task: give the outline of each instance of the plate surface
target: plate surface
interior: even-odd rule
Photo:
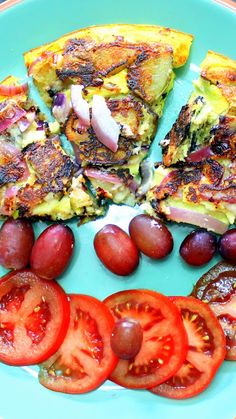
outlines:
[[[142,3],[134,0],[121,0],[113,2],[109,0],[92,0],[88,1],[76,0],[26,0],[0,14],[1,63],[0,68],[0,80],[11,74],[25,78],[25,72],[22,55],[24,51],[55,39],[67,32],[91,25],[107,23],[132,23],[155,24],[171,27],[194,34],[195,38],[190,58],[184,69],[178,70],[174,89],[168,97],[163,118],[160,123],[157,137],[153,145],[151,157],[153,161],[160,158],[159,141],[169,130],[181,107],[186,101],[192,88],[191,81],[198,76],[198,66],[209,48],[235,59],[235,36],[236,16],[234,12],[210,0],[146,0]],[[100,389],[85,395],[73,396],[54,393],[40,386],[37,381],[37,368],[17,368],[0,365],[0,419],[72,419],[77,417],[103,419],[111,418],[138,419],[150,418],[174,419],[233,419],[236,415],[235,389],[236,385],[236,363],[225,362],[211,386],[198,397],[184,401],[174,401],[158,397],[146,391],[138,391],[122,389],[108,381]],[[164,261],[154,263],[143,256],[138,272],[125,279],[119,278],[104,269],[95,256],[93,248],[93,239],[95,232],[108,222],[113,222],[126,229],[129,221],[137,211],[133,208],[112,206],[105,220],[101,219],[78,228],[75,221],[69,223],[76,235],[76,249],[72,264],[60,282],[67,292],[86,293],[102,299],[112,293],[123,289],[142,288],[154,289],[169,295],[186,295],[191,291],[193,283],[217,261],[216,257],[209,265],[202,268],[190,268],[183,264],[178,256],[179,245],[191,227],[172,225],[171,229],[175,240],[175,248],[173,254]],[[38,234],[46,227],[47,223],[37,222],[34,230]],[[5,274],[4,270],[0,267],[0,275]]]

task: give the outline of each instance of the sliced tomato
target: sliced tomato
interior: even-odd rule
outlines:
[[[70,300],[70,325],[65,339],[58,352],[45,362],[40,368],[39,379],[40,383],[49,389],[60,392],[73,394],[84,393],[96,388],[104,382],[112,372],[118,361],[111,349],[110,340],[111,333],[114,326],[114,321],[109,311],[105,305],[97,299],[90,296],[73,294],[69,296]]]
[[[115,320],[123,318],[129,318],[137,320],[141,325],[143,332],[143,338],[141,348],[138,354],[131,360],[120,360],[117,366],[110,376],[111,380],[127,388],[149,388],[164,381],[173,375],[179,369],[186,357],[187,349],[187,339],[179,311],[173,303],[166,297],[154,291],[142,290],[128,290],[113,294],[107,298],[104,302],[110,310]]]
[[[188,352],[186,358],[178,372],[165,382],[150,390],[156,394],[175,399],[185,399],[196,395],[203,391],[210,383],[225,357],[226,347],[225,337],[222,329],[216,317],[208,305],[192,297],[173,297],[173,301],[180,311],[188,338]]]
[[[226,360],[236,360],[236,265],[223,261],[213,267],[199,279],[194,287],[192,294],[203,301],[208,303],[210,307],[217,317],[224,331],[226,338]]]
[[[66,294],[60,286],[53,281],[49,282],[42,279],[29,270],[23,270],[10,273],[0,279],[0,361],[12,365],[29,365],[42,362],[58,350],[66,334],[69,323],[69,305]]]

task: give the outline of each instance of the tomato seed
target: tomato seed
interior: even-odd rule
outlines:
[[[36,306],[34,309],[35,314],[36,313],[40,311],[40,306]]]

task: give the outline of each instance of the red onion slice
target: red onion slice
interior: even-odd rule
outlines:
[[[181,208],[175,207],[169,206],[171,207],[167,207],[167,211],[165,211],[167,218],[172,221],[181,222],[192,224],[215,232],[219,234],[223,234],[228,228],[228,225],[221,221],[209,215],[198,213],[198,212]]]
[[[175,181],[179,174],[179,171],[177,170],[171,170],[171,171],[166,174],[166,175],[162,180],[159,186],[160,190],[162,188],[164,188],[170,183],[174,181]]]
[[[26,117],[30,123],[34,122],[34,121],[36,117],[36,112],[34,111],[28,111]]]
[[[5,159],[20,158],[21,156],[21,151],[11,143],[3,140],[1,140],[0,143],[0,157],[7,158]]]
[[[137,183],[137,182],[134,178],[132,179],[128,182],[128,185],[127,185],[131,192],[135,194],[137,191],[139,187],[139,183]]]
[[[14,202],[18,192],[19,188],[20,187],[14,186],[10,186],[5,192],[4,198],[3,200],[1,208],[0,206],[0,211],[1,215],[10,216],[12,215],[13,208],[14,206]]]
[[[6,190],[5,194],[5,198],[10,198],[15,197],[19,189],[20,188],[16,186],[12,186]]]
[[[25,117],[26,113],[25,111],[14,103],[9,103],[0,109],[0,133],[10,127],[15,123],[19,121],[22,117]]]
[[[71,88],[71,101],[73,109],[76,114],[80,120],[82,126],[86,127],[90,126],[90,115],[89,106],[88,102],[84,99],[82,95],[82,91],[84,87],[83,85],[72,85]]]
[[[0,95],[3,96],[10,97],[18,95],[27,93],[28,89],[28,83],[23,83],[25,84],[14,86],[16,85],[0,85]]]
[[[104,98],[101,96],[95,95],[93,96],[92,111],[92,118],[91,123],[97,137],[99,141],[111,150],[111,151],[116,152],[118,148],[118,142],[120,131],[120,127],[113,118]]]
[[[204,148],[200,149],[189,154],[189,155],[186,160],[188,162],[199,162],[208,158],[214,155],[214,154],[209,146],[205,146]]]
[[[120,185],[124,184],[122,180],[123,179],[120,179],[118,175],[114,174],[107,173],[97,169],[89,168],[84,170],[84,174],[88,177],[94,179],[99,180],[102,182],[106,182],[111,183],[115,185]],[[139,185],[138,184],[134,179],[132,179],[127,183],[127,187],[131,190],[130,191],[135,194],[137,190]]]
[[[71,104],[70,102],[64,93],[57,93],[54,98],[54,101],[52,109],[52,113],[53,115],[59,123],[64,123],[66,120],[70,112],[71,108]]]
[[[59,59],[59,55],[55,53],[54,52],[53,59],[53,64],[57,65],[56,64],[58,63]]]
[[[120,185],[122,184],[122,181],[117,175],[104,172],[100,170],[91,168],[89,169],[85,169],[84,174],[88,177],[98,180],[115,184]]]
[[[233,186],[228,186],[228,188],[223,189],[223,186],[221,190],[216,190],[209,188],[208,190],[206,189],[201,192],[200,193],[200,197],[205,200],[207,201],[214,202],[223,202],[221,201],[227,202],[232,204],[236,204],[236,192],[235,185],[231,185]]]
[[[67,96],[63,93],[58,92],[60,93],[55,94],[53,102],[54,107],[55,106],[61,106],[65,103],[66,97]]]
[[[26,118],[22,118],[22,119],[18,121],[18,126],[20,130],[22,133],[26,131],[29,127],[31,124],[31,122]]]

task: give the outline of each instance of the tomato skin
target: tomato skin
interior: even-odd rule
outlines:
[[[170,297],[171,299],[181,312],[188,337],[188,342],[189,346],[187,355],[183,365],[172,378],[151,389],[153,393],[166,397],[176,399],[185,399],[195,396],[205,390],[209,385],[213,379],[217,371],[224,359],[226,351],[226,343],[224,334],[219,322],[212,311],[207,304],[192,297]]]
[[[226,261],[221,261],[204,274],[196,283],[191,294],[193,296],[203,301],[208,303],[210,307],[217,317],[226,336],[226,347],[227,351],[225,359],[235,361],[236,359],[236,336],[235,332],[236,320],[235,310],[236,296],[236,265]]]
[[[196,283],[193,288],[191,295],[192,296],[201,300],[205,299],[206,298],[205,291],[207,287],[211,285],[212,281],[214,281],[223,276],[230,276],[231,274],[236,275],[236,265],[229,263],[231,262],[221,261],[215,265],[208,271],[204,274],[202,276]],[[221,297],[220,300],[222,299]]]
[[[108,377],[116,366],[118,359],[111,349],[110,340],[111,333],[114,326],[114,320],[106,306],[102,302],[91,296],[71,294],[69,295],[70,303],[70,325],[66,336],[58,352],[41,365],[39,376],[39,380],[42,385],[54,391],[72,394],[81,394],[95,389],[101,385]]]
[[[34,243],[34,232],[32,226],[28,221],[24,220],[20,220],[8,219],[3,224],[0,230],[0,265],[1,265],[8,269],[22,269],[26,267],[29,263],[31,251]]]
[[[105,266],[108,269],[115,274],[122,276],[126,276],[132,273],[137,267],[139,263],[139,253],[135,245],[127,233],[117,226],[112,224],[108,224],[101,229],[95,236],[94,241],[94,246],[96,253],[98,257]]]
[[[32,250],[30,262],[31,268],[37,275],[48,280],[56,278],[64,272],[68,265],[73,254],[74,242],[74,236],[72,231],[69,227],[62,224],[53,224],[44,230],[38,238],[35,243]]]
[[[173,239],[172,235],[166,226],[160,221],[154,218],[144,214],[140,214],[142,215],[138,215],[131,220],[129,227],[129,232],[131,237],[140,251],[147,256],[153,259],[161,259],[166,257],[172,251],[173,247]]]
[[[50,356],[57,351],[63,341],[67,331],[69,323],[69,304],[67,296],[62,288],[54,281],[49,282],[37,276],[30,269],[26,269],[9,273],[0,279],[0,323],[6,327],[0,329],[0,361],[9,365],[18,366],[31,365],[45,361]],[[12,323],[14,332],[11,335],[11,328],[7,325]]]
[[[110,310],[115,320],[129,317],[138,320],[143,330],[143,340],[140,351],[134,359],[130,360],[119,360],[117,366],[110,377],[111,380],[120,385],[127,388],[149,388],[153,387],[153,383],[161,383],[173,375],[181,366],[186,358],[187,350],[187,338],[180,314],[176,307],[168,298],[161,294],[153,291],[140,289],[123,291],[113,294],[106,298],[104,302]]]

